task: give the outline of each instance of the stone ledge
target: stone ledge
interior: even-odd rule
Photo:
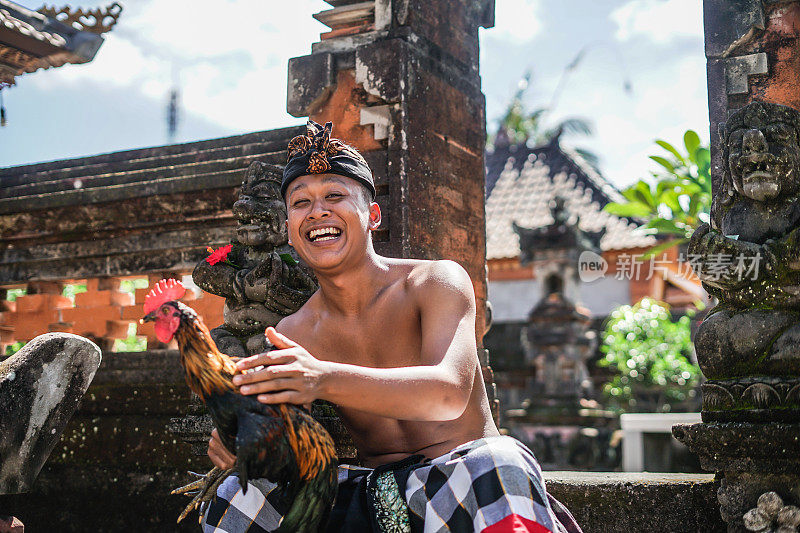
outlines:
[[[133,530],[156,531],[197,531],[196,522],[192,518],[175,527],[174,521],[186,501],[178,496],[170,496],[168,491],[190,479],[184,468],[175,470],[154,468],[148,471],[94,466],[81,467],[51,464],[45,467],[30,494],[0,496],[0,509],[18,517],[34,531],[114,531]],[[710,533],[726,530],[716,506],[717,483],[712,475],[680,474],[561,472],[546,472],[545,477],[549,491],[572,511],[585,533],[673,533],[696,532]]]
[[[548,491],[570,509],[585,533],[676,532],[722,532],[727,529],[720,515],[716,497],[719,482],[711,474],[574,472],[544,472]]]

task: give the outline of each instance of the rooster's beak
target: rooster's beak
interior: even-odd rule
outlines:
[[[156,318],[156,313],[157,312],[153,311],[141,318],[139,321],[140,324],[144,324],[146,322],[150,322],[155,320]]]

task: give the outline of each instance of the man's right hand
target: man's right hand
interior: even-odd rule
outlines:
[[[231,469],[235,466],[236,458],[223,444],[218,434],[217,429],[214,429],[211,434],[207,454],[214,465],[219,468],[225,470]]]

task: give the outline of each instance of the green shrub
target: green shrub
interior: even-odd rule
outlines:
[[[610,408],[622,411],[651,412],[668,412],[695,397],[700,370],[690,359],[693,349],[690,338],[690,316],[683,316],[674,322],[666,304],[649,298],[643,298],[638,304],[621,306],[612,312],[603,335],[601,350],[605,355],[599,364],[610,368],[614,377],[602,389]]]

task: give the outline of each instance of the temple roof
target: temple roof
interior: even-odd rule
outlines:
[[[513,223],[526,228],[544,227],[552,223],[551,204],[558,197],[563,198],[571,223],[580,218],[579,227],[586,232],[606,231],[599,244],[602,250],[619,250],[652,246],[657,242],[654,237],[645,233],[635,220],[606,213],[602,209],[608,202],[624,200],[621,193],[577,154],[562,147],[556,141],[549,144],[530,148],[524,144],[513,145],[501,144],[486,153],[486,180],[487,198],[486,203],[487,259],[514,258],[520,255],[519,239],[513,228]]]
[[[14,85],[14,77],[43,68],[57,67],[69,63],[76,64],[89,62],[93,59],[104,40],[101,34],[111,30],[123,8],[116,2],[107,7],[90,10],[73,10],[68,7],[59,8],[44,6],[37,11],[33,11],[8,0],[0,0],[0,85]]]

